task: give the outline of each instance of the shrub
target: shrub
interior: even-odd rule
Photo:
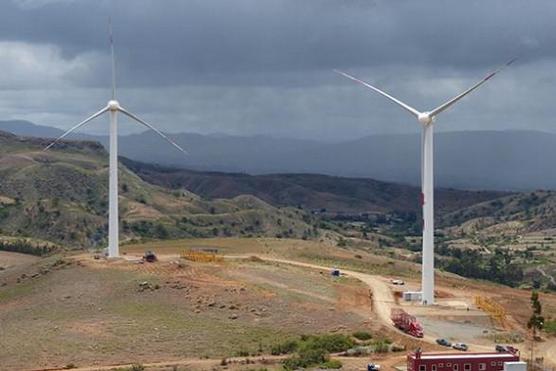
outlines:
[[[313,336],[307,337],[304,343],[300,347],[300,349],[308,348],[319,349],[323,349],[326,351],[331,353],[344,351],[354,346],[353,340],[349,337],[345,335],[339,334],[329,334],[331,335]]]
[[[544,329],[547,333],[556,335],[556,320],[546,320],[544,324]]]
[[[328,356],[327,352],[323,349],[312,349],[308,348],[308,349],[301,350],[297,356],[290,358],[285,360],[283,364],[285,369],[290,370],[295,370],[301,368],[307,368],[311,366],[318,365],[328,361]]]
[[[245,349],[242,349],[238,351],[236,355],[239,357],[246,357],[250,355],[249,351]]]
[[[358,331],[353,334],[353,335],[356,339],[361,340],[363,341],[372,339],[372,334],[366,331]]]
[[[318,365],[323,366],[329,362],[329,353],[346,351],[354,345],[354,341],[348,336],[340,334],[329,334],[331,335],[311,336],[302,336],[300,341],[296,342],[298,355],[285,360],[283,364],[285,369],[292,370],[292,369],[305,368]],[[337,363],[332,362],[329,366],[337,366]],[[336,368],[334,367],[325,367],[328,368]]]
[[[378,353],[387,353],[389,350],[389,345],[386,341],[382,340],[378,341],[374,344],[375,352]]]
[[[4,241],[0,241],[0,250],[4,251],[15,252],[39,256],[44,256],[49,254],[55,251],[56,249],[54,246],[34,244],[25,240],[21,239],[20,240]]]
[[[370,346],[357,346],[355,347],[347,350],[344,354],[351,357],[360,357],[369,355],[373,353],[374,351],[374,347]]]
[[[278,344],[275,345],[271,347],[271,353],[272,355],[276,355],[287,354],[295,352],[298,348],[298,342],[294,340],[287,340],[282,343]]]
[[[157,224],[155,229],[155,233],[156,237],[161,239],[165,239],[169,237],[169,233],[165,226],[162,224]]]
[[[399,352],[407,350],[405,349],[407,348],[403,345],[397,344],[392,344],[391,347],[391,351],[394,352]]]
[[[327,369],[339,369],[343,366],[341,361],[337,360],[328,360],[320,365],[320,368]]]

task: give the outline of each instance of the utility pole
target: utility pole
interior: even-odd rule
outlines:
[[[538,292],[533,290],[531,297],[531,306],[533,310],[532,316],[530,318],[527,325],[532,331],[532,337],[530,363],[531,363],[530,370],[534,371],[535,369],[534,346],[535,348],[536,335],[537,329],[539,330],[543,329],[544,325],[544,318],[542,315],[542,306],[540,302]]]
[[[533,329],[533,334],[531,346],[530,365],[530,370],[533,371],[535,370],[534,354],[534,350],[536,334],[536,329],[533,325],[532,331]]]

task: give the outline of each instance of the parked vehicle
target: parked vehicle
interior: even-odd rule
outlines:
[[[462,351],[466,351],[468,350],[468,346],[466,344],[462,343],[456,343],[452,345],[452,348],[458,350]]]
[[[153,251],[146,251],[143,257],[143,260],[147,262],[152,263],[157,261],[157,257]]]
[[[408,334],[416,337],[421,338],[424,336],[423,328],[421,324],[417,321],[416,317],[409,314],[402,309],[392,309],[391,314],[391,319],[396,327]]]
[[[516,354],[520,351],[518,349],[512,346],[508,345],[503,345],[497,344],[495,348],[496,351],[500,353],[507,353]]]
[[[341,274],[340,270],[336,268],[332,268],[331,273],[332,276],[335,277],[339,277]]]
[[[446,339],[442,338],[438,338],[440,339],[436,339],[436,343],[442,346],[451,347],[452,345],[452,343]]]
[[[394,285],[405,285],[405,282],[402,280],[396,279],[392,279],[391,282]]]
[[[367,366],[367,371],[379,371],[380,369],[380,365],[372,363],[368,363]]]

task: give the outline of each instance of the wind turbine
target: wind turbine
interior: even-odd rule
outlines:
[[[86,119],[65,132],[46,147],[43,149],[46,151],[68,135],[104,113],[108,112],[110,120],[109,141],[109,231],[108,258],[115,258],[119,257],[119,231],[118,198],[118,126],[117,115],[120,112],[141,124],[152,130],[181,152],[188,154],[185,150],[152,125],[148,123],[122,107],[116,99],[116,84],[114,47],[111,21],[109,21],[109,28],[112,68],[112,96],[106,106]]]
[[[341,71],[333,70],[337,73],[370,89],[394,102],[415,117],[422,127],[421,136],[421,185],[422,191],[421,198],[423,219],[422,242],[422,286],[421,301],[423,305],[434,304],[434,195],[433,158],[433,125],[436,120],[437,115],[446,110],[490,79],[507,66],[511,65],[517,59],[514,58],[493,72],[489,74],[480,81],[465,91],[430,111],[421,112],[370,84],[353,76]]]

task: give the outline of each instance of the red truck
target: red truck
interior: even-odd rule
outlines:
[[[391,312],[391,319],[395,326],[406,333],[415,337],[420,338],[424,336],[423,328],[421,324],[417,320],[415,317],[409,314],[402,309],[395,308]]]

